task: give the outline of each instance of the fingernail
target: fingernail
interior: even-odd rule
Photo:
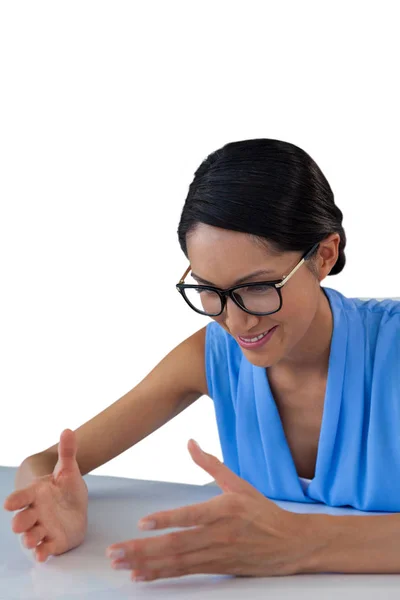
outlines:
[[[138,525],[139,529],[143,530],[147,530],[154,529],[156,525],[156,523],[154,520],[151,520],[147,521],[139,521]]]
[[[125,556],[125,551],[122,549],[115,549],[111,550],[108,550],[107,553],[108,557],[112,559],[117,559],[124,558]]]
[[[199,445],[195,440],[192,440],[196,447],[202,452],[203,452],[203,451]]]

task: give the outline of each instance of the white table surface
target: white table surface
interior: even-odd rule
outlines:
[[[229,575],[195,575],[137,583],[130,580],[130,571],[114,571],[104,551],[108,545],[130,539],[163,534],[174,530],[161,530],[154,532],[140,532],[136,525],[139,519],[153,512],[205,501],[223,492],[215,485],[200,486],[92,475],[85,475],[89,493],[88,532],[82,545],[60,556],[50,557],[47,563],[34,562],[32,550],[25,549],[21,543],[21,536],[11,532],[11,521],[14,513],[0,509],[0,600],[18,599],[63,600],[100,600],[182,598],[187,600],[207,597],[207,600],[244,598],[277,600],[281,598],[303,600],[359,598],[366,600],[379,597],[398,600],[400,592],[400,574],[383,574],[325,574],[297,575],[287,577],[239,578]],[[321,505],[275,502],[282,508],[296,512],[323,512],[333,514],[368,514],[350,509],[334,509]],[[0,467],[0,505],[14,489],[15,467]]]

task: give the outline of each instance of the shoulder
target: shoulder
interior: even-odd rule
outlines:
[[[350,322],[356,320],[361,320],[367,325],[377,324],[382,325],[387,324],[395,327],[400,318],[400,298],[348,298],[336,290],[328,288],[324,288],[327,294],[334,313],[339,310],[345,312]]]
[[[347,300],[347,310],[351,317],[351,311],[356,311],[367,332],[371,334],[375,332],[377,336],[386,332],[399,333],[400,323],[400,299],[394,298],[353,298]]]
[[[366,349],[367,353],[372,359],[378,355],[383,358],[395,357],[400,358],[400,298],[347,298],[335,290],[328,290],[329,298],[334,312],[339,318],[342,313],[345,317],[351,347],[361,350],[363,345]]]

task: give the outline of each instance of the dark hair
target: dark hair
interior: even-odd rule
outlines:
[[[246,233],[255,241],[267,246],[270,251],[277,254],[287,251],[300,251],[304,253],[335,231],[340,234],[339,257],[329,275],[339,274],[345,266],[346,235],[342,226],[343,214],[334,202],[334,195],[327,180],[315,162],[305,151],[290,143],[272,139],[253,139],[228,143],[208,156],[197,169],[183,208],[178,228],[179,243],[184,254],[188,258],[186,239],[196,228],[197,224],[202,223],[225,229]],[[315,272],[311,261],[309,268]]]

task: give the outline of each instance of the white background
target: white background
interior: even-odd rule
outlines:
[[[347,237],[347,265],[341,275],[326,278],[323,283],[350,297],[399,296],[399,65],[400,48],[396,2],[244,1],[153,2],[99,1],[10,1],[0,3],[0,258],[1,280],[0,315],[0,465],[13,465],[57,442],[63,428],[75,429],[132,389],[172,348],[209,321],[188,309],[174,287],[188,264],[179,246],[176,230],[188,187],[199,164],[210,153],[230,141],[260,137],[278,138],[299,145],[315,159],[330,183],[343,214]],[[204,396],[183,413],[131,449],[91,473],[201,484],[211,477],[193,463],[185,445],[192,436],[209,452],[221,456],[212,400]]]

